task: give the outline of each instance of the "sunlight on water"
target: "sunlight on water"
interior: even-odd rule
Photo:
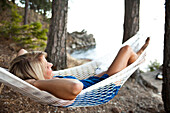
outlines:
[[[104,2],[100,0],[70,0],[69,2],[69,6],[70,8],[68,14],[68,32],[79,31],[83,29],[87,30],[88,34],[93,34],[97,44],[95,49],[88,50],[87,52],[83,52],[78,54],[73,54],[74,57],[79,58],[88,58],[95,59],[96,56],[100,56],[105,53],[108,49],[112,48],[116,48],[121,44],[123,36],[123,32],[124,12],[124,0],[118,0],[120,1],[112,0],[108,0]],[[140,2],[140,29],[139,33],[143,36],[147,37],[151,37],[151,41],[148,50],[145,65],[144,63],[141,69],[145,71],[150,61],[155,61],[155,58],[161,65],[163,61],[163,50],[164,28],[165,12],[164,5],[164,1],[162,0],[143,0],[141,1]]]

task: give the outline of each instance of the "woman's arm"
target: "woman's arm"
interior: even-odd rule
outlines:
[[[42,80],[32,81],[32,83],[30,83],[41,90],[47,91],[48,92],[59,98],[67,100],[71,100],[75,99],[77,95],[81,92],[83,88],[83,84],[80,81],[72,79],[66,79],[58,78],[58,79]]]

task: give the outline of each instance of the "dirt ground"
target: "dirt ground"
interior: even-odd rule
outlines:
[[[165,113],[162,100],[160,93],[161,93],[161,88],[160,86],[162,81],[160,80],[154,80],[157,72],[149,73],[151,72],[142,74],[143,78],[149,82],[151,87],[144,86],[140,85],[133,80],[134,79],[129,79],[123,86],[120,90],[117,96],[109,102],[105,104],[98,106],[93,107],[71,108],[65,108],[55,107],[47,105],[43,105],[35,102],[29,98],[20,94],[9,87],[6,86],[5,85],[3,89],[1,84],[0,93],[0,113]],[[15,55],[19,49],[19,47],[16,47],[14,43],[8,40],[1,39],[0,44],[0,66],[3,67],[8,68],[9,64],[9,62]],[[73,60],[69,60],[69,65],[74,66],[82,63],[82,61],[78,61],[78,63],[75,59]],[[155,90],[156,88],[158,91],[157,93]],[[153,86],[153,83],[157,83],[155,84]]]

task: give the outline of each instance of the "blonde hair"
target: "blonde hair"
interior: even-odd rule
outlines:
[[[39,51],[32,51],[34,52],[29,52],[19,56],[12,60],[10,64],[9,71],[20,78],[24,80],[29,79],[43,80],[45,79],[44,76],[44,70],[45,68],[42,61],[41,62],[41,58],[44,54],[45,58],[47,55],[47,53]]]

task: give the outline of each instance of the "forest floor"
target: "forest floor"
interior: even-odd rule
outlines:
[[[29,98],[20,94],[9,87],[6,86],[5,85],[3,89],[1,84],[0,91],[0,113],[16,113],[14,112],[21,113],[165,113],[161,96],[162,80],[156,80],[155,77],[158,72],[159,71],[154,71],[156,72],[150,72],[144,73],[143,72],[142,77],[149,85],[141,85],[134,80],[132,79],[127,80],[127,81],[120,90],[117,96],[109,102],[105,104],[93,107],[71,108],[66,108],[56,107],[45,105],[35,102]],[[6,68],[8,68],[10,60],[14,57],[19,49],[12,41],[8,40],[1,39],[0,44],[0,66]],[[82,60],[76,60],[73,58],[75,60],[68,60],[70,67],[84,63]]]

